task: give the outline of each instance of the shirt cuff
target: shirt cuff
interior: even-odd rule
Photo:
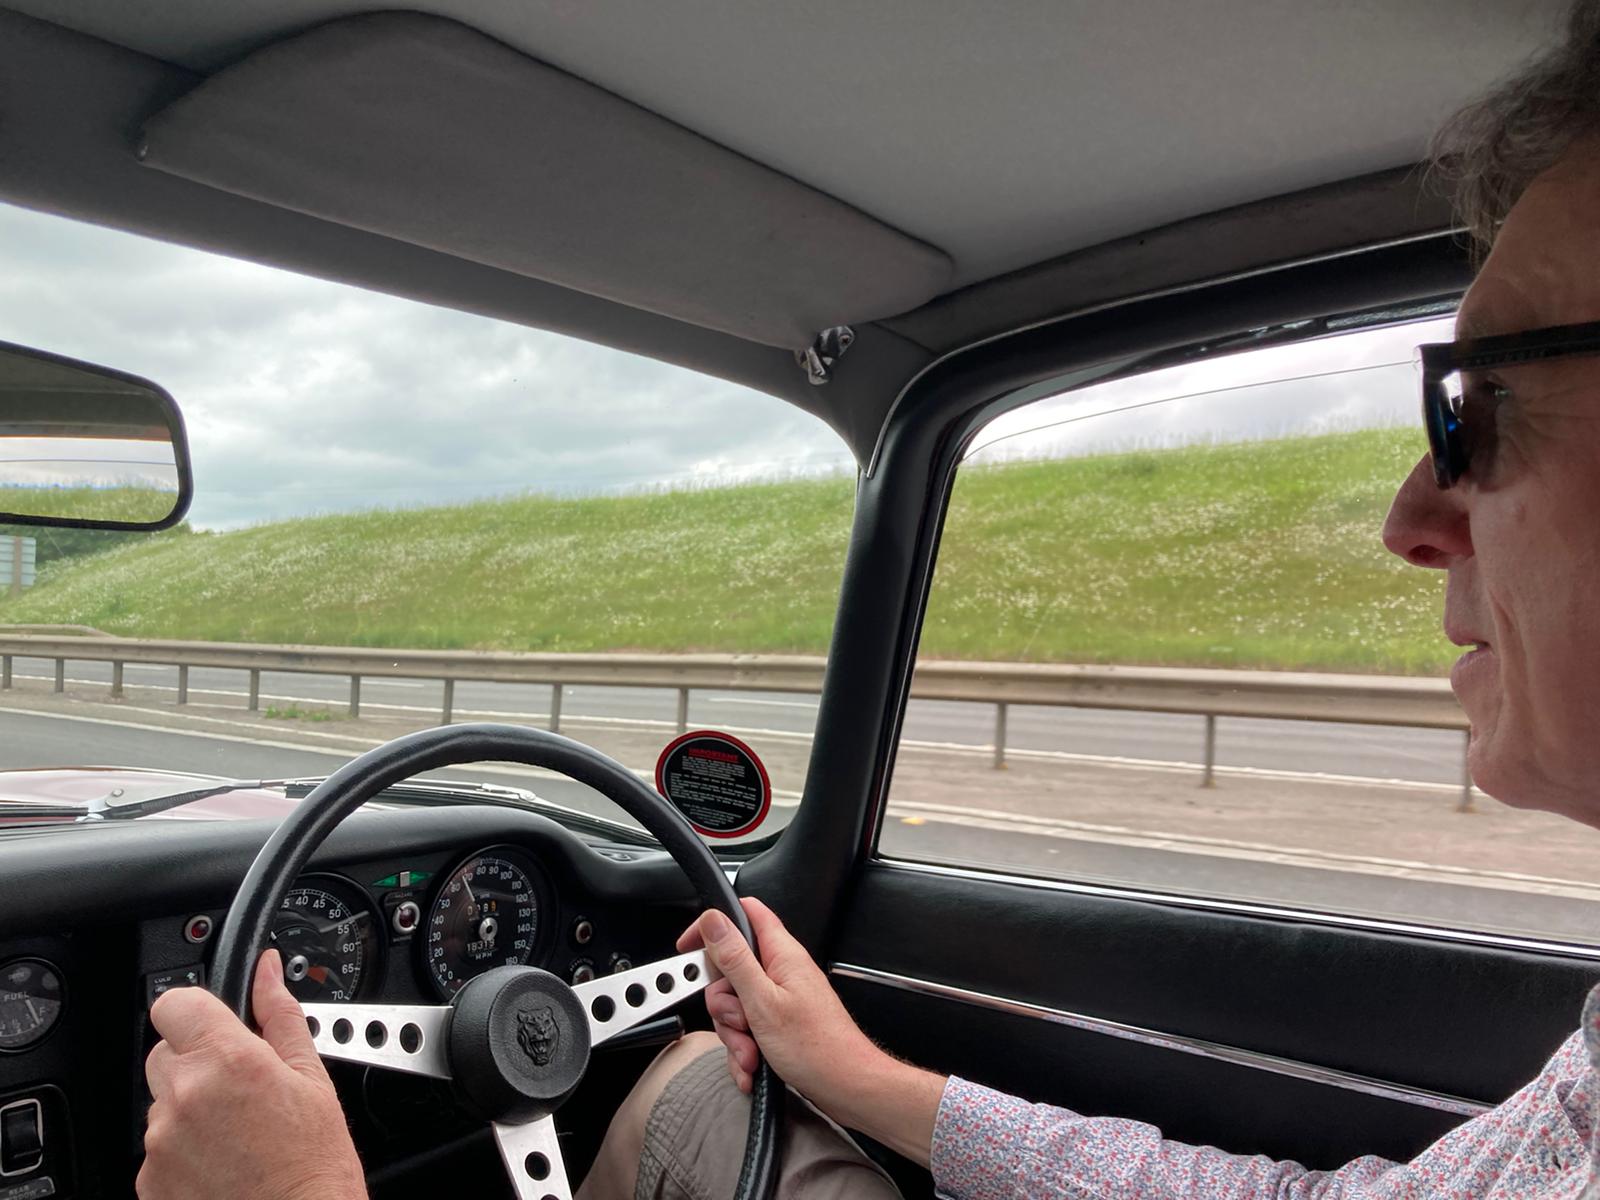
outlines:
[[[1026,1150],[1034,1105],[1014,1097],[953,1076],[947,1080],[938,1111],[930,1150],[931,1168],[937,1193],[948,1200],[1014,1200],[1020,1158]]]

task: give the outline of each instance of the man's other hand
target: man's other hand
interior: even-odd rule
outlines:
[[[152,1023],[162,1038],[146,1060],[146,1076],[153,1099],[145,1138],[146,1158],[135,1185],[140,1200],[222,1200],[357,1200],[365,1196],[364,1179],[333,1084],[319,1059],[301,1008],[284,985],[278,952],[268,949],[257,964],[252,993],[253,1012],[262,1032],[254,1035],[219,999],[200,988],[178,988],[160,996],[150,1012]]]
[[[677,940],[680,952],[704,947],[711,962],[725,976],[707,987],[704,998],[718,1036],[728,1049],[730,1071],[742,1092],[750,1092],[759,1049],[781,1078],[828,1112],[839,1092],[852,1089],[864,1069],[886,1057],[859,1029],[804,946],[795,940],[772,911],[757,899],[741,900],[761,947],[759,962],[732,922],[720,912],[708,910]]]

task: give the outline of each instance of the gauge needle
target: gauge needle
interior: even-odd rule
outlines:
[[[36,1023],[40,1021],[39,1015],[32,999],[28,997],[25,1002],[31,1016]]]
[[[478,908],[478,904],[470,886],[470,878],[469,873],[464,873],[462,877],[462,882],[468,896],[469,902],[474,909]]]

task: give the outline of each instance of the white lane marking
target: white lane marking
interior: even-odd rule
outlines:
[[[1340,786],[1378,786],[1447,794],[1460,793],[1460,782],[1439,782],[1391,777],[1215,764],[1214,773],[1219,776],[1320,782]],[[1007,747],[1006,758],[1047,762],[1082,763],[1116,768],[1190,775],[1204,770],[1201,762]],[[563,713],[563,724],[677,730],[675,720]],[[899,746],[979,757],[993,756],[993,744],[901,738]],[[458,708],[453,711],[457,720],[468,717],[512,720],[519,723],[548,722],[549,713]],[[808,732],[728,725],[721,728],[738,735],[809,744],[814,735]],[[344,700],[326,697],[300,697],[262,693],[261,700],[324,705],[332,709],[344,707]],[[440,707],[363,702],[363,708],[399,712],[435,713]],[[246,698],[247,692],[190,688],[191,694]],[[150,691],[177,692],[173,686],[139,684]],[[24,680],[49,681],[54,677],[17,675]],[[107,685],[105,680],[69,680],[75,683]]]
[[[1518,873],[1371,857],[1151,831],[1144,831],[978,809],[899,801],[890,803],[888,815],[893,818],[897,811],[912,812],[933,823],[1197,855],[1239,859],[1270,864],[1378,875],[1424,882],[1483,887],[1600,902],[1600,887],[1577,881]]]
[[[818,702],[809,702],[731,697],[710,696],[702,698],[703,703],[738,704],[742,706],[760,706],[793,708],[814,711],[818,708]]]
[[[384,743],[344,736],[345,746],[315,745],[255,737],[92,716],[0,706],[0,718],[9,713],[39,718],[105,725],[134,730],[221,741],[348,759]],[[525,766],[517,767],[490,764],[467,764],[473,773],[484,773],[524,779],[531,777],[572,782],[568,776],[543,768]],[[245,729],[259,728],[249,723],[186,714],[184,719]],[[800,792],[774,789],[774,807],[793,807],[798,805]],[[647,782],[653,782],[655,772],[652,768],[627,768],[634,774]],[[308,736],[336,736],[318,734],[314,731],[302,731]]]

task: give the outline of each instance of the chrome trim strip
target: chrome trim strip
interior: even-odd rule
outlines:
[[[1155,1047],[1452,1114],[1473,1117],[1492,1110],[1489,1104],[1204,1040],[1163,1033],[1121,1023],[838,962],[829,969],[831,975],[1057,1024]]]
[[[1585,945],[1348,915],[1251,902],[1143,891],[1135,888],[1052,879],[973,868],[877,857],[869,861],[866,869],[930,875],[1162,905],[1169,907],[1345,928],[1537,954],[1600,962],[1600,945]]]

